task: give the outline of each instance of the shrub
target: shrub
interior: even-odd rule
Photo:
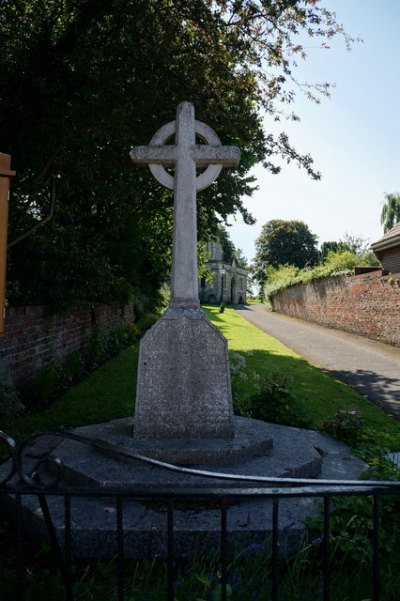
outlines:
[[[341,566],[343,578],[347,578],[363,569],[369,571],[372,562],[373,546],[373,503],[370,497],[338,497],[333,500],[330,515],[329,557],[331,566],[334,563]],[[379,544],[381,563],[381,576],[391,580],[393,576],[392,571],[394,566],[399,564],[398,538],[400,533],[400,498],[396,495],[381,496],[380,505]],[[313,532],[322,534],[324,519],[322,512],[318,518],[308,519],[307,523]],[[382,599],[393,599],[398,598],[398,591],[392,590],[388,596],[382,594]],[[317,553],[312,558],[312,562],[321,562],[322,553]],[[398,470],[397,480],[400,474]]]
[[[135,337],[130,327],[125,325],[117,324],[118,325],[106,326],[98,325],[93,330],[89,343],[87,365],[90,371],[98,367],[107,360],[128,346],[133,342]]]
[[[292,387],[293,381],[291,377],[281,372],[275,371],[264,375],[260,379],[259,390],[250,396],[248,400],[249,413],[251,417],[278,424],[289,425],[299,427],[310,427],[311,422],[304,409],[300,406],[295,398],[292,394]]]
[[[138,320],[137,325],[138,334],[140,337],[158,321],[159,317],[158,315],[151,313],[149,313],[144,316]]]
[[[78,352],[72,352],[67,358],[64,363],[62,367],[62,380],[65,385],[70,385],[76,382],[81,378],[84,373],[85,369],[85,361],[82,355]]]
[[[316,279],[337,275],[352,275],[356,265],[369,264],[369,254],[361,255],[346,250],[341,252],[329,252],[323,264],[310,269],[311,268],[300,269],[292,265],[283,265],[276,269],[268,267],[268,278],[265,290],[266,295],[270,301],[273,295],[282,290],[295,284],[306,283]]]
[[[39,374],[32,380],[29,390],[29,400],[38,403],[46,403],[60,390],[62,381],[62,366],[60,360],[57,358],[53,358],[47,363]]]
[[[364,419],[360,411],[353,410],[339,410],[334,416],[334,417],[325,421],[322,427],[323,431],[329,434],[333,437],[351,446],[356,446],[360,443],[365,427]]]
[[[231,358],[232,389],[234,410],[237,415],[259,419],[268,422],[299,427],[310,427],[311,421],[292,393],[292,387],[293,381],[291,377],[279,371],[274,371],[261,375],[255,372],[246,373],[247,366],[245,357],[239,353],[232,353]],[[241,393],[240,383],[246,381],[246,394]]]
[[[135,337],[130,327],[120,324],[109,326],[96,326],[92,333],[86,358],[77,352],[71,353],[64,362],[58,358],[53,358],[44,366],[42,370],[33,380],[29,389],[25,395],[29,403],[44,405],[54,398],[64,389],[76,383],[86,373],[95,369],[134,342]]]
[[[11,417],[15,415],[19,412],[24,409],[24,407],[20,400],[18,395],[13,385],[5,385],[0,383],[0,416],[5,417]]]

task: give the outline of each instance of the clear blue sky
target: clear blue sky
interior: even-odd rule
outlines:
[[[235,246],[242,249],[247,258],[252,259],[255,252],[254,244],[263,224],[272,219],[303,220],[320,241],[339,240],[346,232],[374,242],[384,234],[379,221],[385,193],[400,191],[400,0],[322,0],[321,5],[336,12],[337,20],[352,37],[361,36],[363,43],[354,43],[351,53],[347,52],[342,39],[326,40],[331,49],[319,49],[320,42],[310,40],[307,60],[299,66],[298,73],[304,81],[328,81],[336,84],[329,98],[323,98],[318,106],[298,94],[294,109],[301,118],[301,122],[282,121],[278,124],[265,122],[266,131],[286,131],[297,150],[303,154],[311,154],[316,169],[322,173],[321,181],[314,181],[294,164],[284,166],[279,175],[272,175],[260,166],[253,169],[260,189],[244,202],[258,222],[252,226],[246,226],[239,217],[228,230]]]

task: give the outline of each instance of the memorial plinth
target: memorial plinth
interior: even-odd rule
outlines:
[[[201,310],[172,308],[147,332],[141,342],[139,356],[134,436],[140,438],[231,438],[234,433],[230,375],[226,342],[220,332],[205,316]]]

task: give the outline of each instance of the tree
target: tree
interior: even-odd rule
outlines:
[[[339,253],[347,251],[359,255],[368,253],[369,245],[369,239],[365,239],[360,236],[352,234],[346,232],[343,237],[338,242],[334,241],[330,241],[322,243],[320,251],[320,262],[323,263],[327,257],[329,252]]]
[[[385,202],[382,208],[381,215],[381,224],[383,225],[384,233],[385,233],[396,225],[400,220],[400,193],[385,193]]]
[[[232,241],[226,228],[222,226],[219,226],[218,231],[218,235],[217,239],[221,245],[223,254],[223,261],[227,263],[231,263],[236,254],[236,250],[234,245]]]
[[[265,297],[265,286],[268,280],[268,276],[266,264],[256,260],[250,265],[249,271],[251,278],[251,283],[258,287],[258,296],[260,301],[264,303]]]
[[[223,261],[227,263],[231,263],[235,259],[238,266],[239,267],[246,269],[248,268],[248,260],[244,255],[242,250],[236,248],[230,237],[229,232],[227,228],[219,224],[217,235],[215,239],[218,240],[221,245],[223,253]]]
[[[249,269],[249,263],[247,258],[244,254],[241,248],[235,248],[235,257],[238,267],[245,269]]]
[[[265,273],[269,266],[276,267],[287,264],[302,268],[314,265],[318,260],[317,241],[317,237],[311,232],[306,224],[300,221],[272,220],[263,225],[261,233],[255,242],[256,248],[255,264],[254,273]]]
[[[323,40],[338,34],[350,41],[331,13],[311,0],[289,0],[250,2],[243,0],[70,0],[10,0],[0,3],[0,121],[3,152],[11,153],[16,174],[10,211],[10,242],[30,233],[9,252],[9,301],[13,303],[43,303],[57,305],[98,301],[125,300],[138,291],[153,295],[169,271],[170,261],[172,194],[161,188],[146,171],[133,170],[128,157],[129,146],[148,142],[159,127],[174,117],[176,105],[183,99],[195,102],[197,119],[208,122],[218,133],[225,144],[237,144],[243,152],[238,170],[226,170],[218,180],[199,196],[199,239],[208,239],[220,220],[239,212],[247,224],[254,221],[243,205],[243,196],[251,194],[255,184],[247,172],[260,160],[274,173],[280,172],[272,157],[279,155],[302,166],[312,177],[319,178],[309,155],[301,155],[293,148],[284,132],[275,138],[263,132],[261,110],[270,118],[279,119],[284,105],[294,100],[295,62],[306,55],[298,41],[301,33]],[[298,87],[308,94],[327,94],[330,86]],[[54,211],[44,227],[35,227],[49,217],[55,198]]]
[[[320,250],[320,259],[321,265],[325,260],[330,252],[340,252],[340,243],[335,241],[326,241],[322,243]]]

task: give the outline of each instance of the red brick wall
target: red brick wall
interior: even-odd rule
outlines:
[[[299,284],[278,293],[272,298],[272,304],[275,311],[326,326],[351,332],[394,345],[400,346],[400,274],[381,277],[381,271],[354,276],[335,276],[318,280],[305,284]]]
[[[6,308],[5,334],[0,340],[0,358],[9,369],[16,385],[20,385],[34,377],[42,368],[45,363],[56,356],[62,359],[74,351],[85,352],[93,329],[96,324],[108,325],[122,323],[127,323],[133,314],[133,304],[125,307],[101,305],[93,309],[87,308],[80,309],[70,314],[47,315],[44,307],[34,306],[11,308]]]

